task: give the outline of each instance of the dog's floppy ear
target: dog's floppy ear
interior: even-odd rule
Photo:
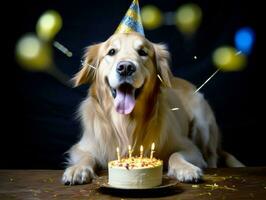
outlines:
[[[171,87],[171,77],[173,76],[170,70],[169,65],[169,61],[170,55],[166,45],[162,44],[153,44],[154,49],[155,53],[155,60],[157,67],[157,77],[159,74],[159,77],[158,77],[163,84],[163,85],[167,87]]]
[[[93,45],[92,45],[86,48],[85,53],[83,59],[82,66],[79,72],[75,74],[72,80],[75,87],[85,83],[92,82],[95,77],[99,62],[98,58],[98,54],[101,43]]]

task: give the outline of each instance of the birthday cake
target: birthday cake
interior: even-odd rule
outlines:
[[[118,160],[110,161],[108,164],[108,184],[113,187],[119,188],[132,189],[141,189],[150,188],[161,185],[162,183],[163,165],[162,161],[155,158],[147,158],[133,157],[131,158],[125,158]]]

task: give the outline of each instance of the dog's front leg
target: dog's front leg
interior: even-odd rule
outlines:
[[[180,151],[172,154],[169,159],[168,174],[168,176],[174,177],[178,180],[182,182],[198,182],[201,178],[203,174],[201,168],[203,168],[207,166],[207,165],[202,156],[200,152],[195,148],[196,149],[192,149]]]
[[[67,185],[82,184],[87,183],[91,181],[91,179],[96,177],[96,175],[94,171],[96,164],[95,158],[88,152],[86,151],[81,150],[78,146],[79,145],[74,145],[71,149],[69,153],[70,157],[70,164],[71,164],[65,171],[62,178],[62,182]]]

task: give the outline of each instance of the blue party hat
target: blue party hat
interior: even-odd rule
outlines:
[[[123,19],[116,30],[115,33],[124,33],[137,32],[142,35],[145,36],[144,33],[144,31],[141,20],[140,12],[138,0],[133,0],[133,1]]]

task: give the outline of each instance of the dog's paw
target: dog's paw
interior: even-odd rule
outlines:
[[[67,168],[64,173],[62,178],[62,182],[66,185],[70,185],[81,184],[89,183],[91,180],[91,179],[96,177],[96,176],[93,170],[90,166],[78,165],[74,165],[72,166]]]
[[[183,182],[199,182],[199,180],[201,180],[203,174],[201,169],[196,166],[193,165],[189,163],[183,163],[181,164],[177,164],[173,166],[170,166],[168,172],[168,176],[176,178],[178,181]]]

